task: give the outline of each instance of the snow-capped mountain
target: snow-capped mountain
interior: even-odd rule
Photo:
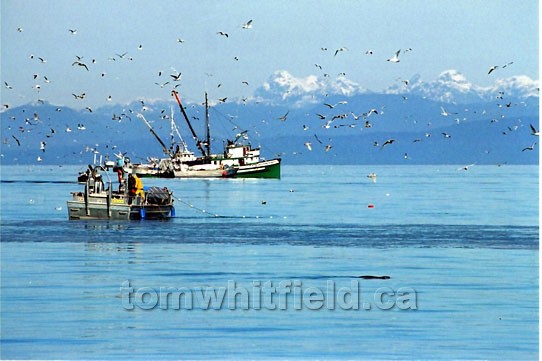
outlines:
[[[435,80],[425,81],[417,74],[407,81],[392,86],[385,90],[383,94],[408,95],[414,95],[431,100],[448,103],[473,103],[483,101],[490,101],[503,94],[508,98],[521,100],[530,97],[539,97],[539,82],[523,75],[500,79],[496,80],[493,86],[485,87],[479,86],[469,81],[463,74],[456,70],[451,69],[442,72]],[[287,102],[299,107],[309,103],[318,103],[325,95],[338,95],[351,96],[359,94],[375,93],[344,76],[340,76],[334,79],[328,78],[320,78],[314,74],[304,77],[297,77],[285,70],[278,70],[254,94],[259,101],[265,101],[269,103]]]
[[[426,82],[418,75],[413,76],[405,86],[395,86],[388,89],[387,93],[398,94],[411,94],[437,101],[451,103],[471,103],[481,101],[490,101],[495,99],[499,96],[506,95],[507,98],[518,99],[524,99],[530,97],[538,97],[538,81],[533,80],[526,76],[515,76],[496,80],[493,86],[485,87],[479,86],[472,83],[459,71],[451,69],[442,72],[435,80]]]
[[[259,88],[255,91],[255,97],[260,101],[271,103],[276,103],[280,101],[286,101],[297,107],[319,102],[322,98],[328,94],[350,96],[367,92],[363,87],[343,76],[332,79],[328,77],[319,77],[315,75],[310,75],[306,77],[296,77],[285,70],[278,70]]]

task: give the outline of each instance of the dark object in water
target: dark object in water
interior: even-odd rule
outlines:
[[[368,279],[389,279],[392,277],[388,276],[377,276],[367,275],[363,275],[361,276],[356,277],[358,278],[370,280]]]

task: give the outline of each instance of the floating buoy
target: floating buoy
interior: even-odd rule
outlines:
[[[375,207],[374,204],[368,204],[368,208],[374,208]]]

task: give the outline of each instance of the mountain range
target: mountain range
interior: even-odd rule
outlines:
[[[252,146],[261,146],[264,157],[269,158],[280,156],[286,164],[538,164],[538,137],[532,134],[531,124],[538,131],[539,117],[539,83],[525,76],[497,79],[492,87],[475,86],[456,70],[443,71],[436,80],[424,82],[418,74],[379,92],[371,91],[343,76],[334,78],[317,76],[297,77],[284,70],[275,72],[251,97],[243,99],[210,100],[210,114],[213,152],[221,153],[225,139],[234,139],[237,134],[247,134]],[[129,104],[113,104],[94,109],[74,109],[42,101],[3,110],[1,114],[2,145],[1,150],[1,164],[86,164],[92,162],[93,153],[111,157],[115,153],[124,152],[135,161],[143,161],[149,156],[163,156],[160,145],[137,114],[141,113],[165,143],[170,145],[171,117],[173,109],[175,122],[188,147],[196,153],[197,147],[173,97],[165,100],[137,100]],[[201,103],[183,104],[190,121],[200,139],[204,137],[205,109]]]

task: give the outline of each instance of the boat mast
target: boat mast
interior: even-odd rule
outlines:
[[[199,148],[205,158],[208,158],[208,155],[202,145],[202,143],[197,136],[191,124],[182,104],[177,92],[173,89],[172,93],[174,96],[185,119],[194,138],[196,142],[197,147]]]
[[[150,124],[144,117],[141,113],[138,113],[137,116],[143,120],[149,129],[151,133],[152,133],[161,145],[163,149],[163,152],[170,157],[174,157],[173,156],[166,145],[165,144],[157,134],[154,130]]]
[[[171,106],[170,109],[170,114],[171,112],[170,118],[171,124],[171,130],[170,135],[171,141],[170,150],[173,154],[174,152],[174,148],[175,142],[174,133],[175,127],[174,123],[173,110],[173,106]]]
[[[206,146],[207,156],[210,157],[211,153],[211,142],[210,129],[209,114],[208,101],[207,92],[205,92],[205,101],[206,121]]]

